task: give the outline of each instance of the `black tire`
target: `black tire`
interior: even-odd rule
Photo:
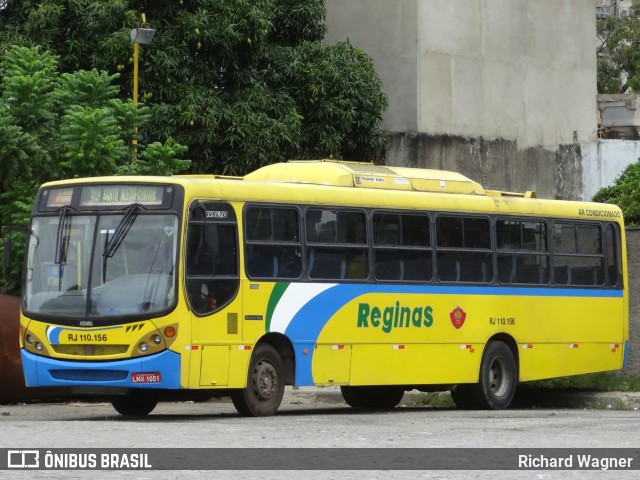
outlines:
[[[488,343],[482,357],[478,384],[462,384],[454,386],[451,390],[452,399],[458,408],[465,409],[488,409],[495,410],[508,408],[514,397],[516,389],[518,376],[516,362],[512,351],[505,343],[498,341]]]
[[[270,345],[264,344],[256,347],[251,358],[246,388],[234,392],[231,397],[234,405],[239,414],[243,416],[270,416],[276,413],[282,401],[285,385],[285,379],[283,363],[277,351]]]
[[[111,402],[114,409],[122,415],[129,416],[145,416],[152,412],[157,405],[158,402],[156,398],[150,395],[144,394],[129,394],[112,398]]]
[[[518,377],[516,362],[512,351],[505,343],[498,341],[487,343],[481,363],[479,383],[473,387],[477,408],[497,410],[508,408],[514,398]]]
[[[405,391],[402,387],[388,386],[378,386],[374,387],[364,386],[341,386],[341,391],[343,398],[348,405],[355,409],[372,410],[390,410],[396,407],[402,399]]]
[[[462,409],[473,409],[477,408],[472,389],[472,385],[463,384],[459,384],[454,386],[450,391],[451,397],[457,408]]]

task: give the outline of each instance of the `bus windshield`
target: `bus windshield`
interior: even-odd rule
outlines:
[[[131,316],[132,320],[165,311],[175,305],[176,257],[178,249],[178,217],[170,214],[150,214],[139,208],[130,208],[122,213],[85,214],[77,215],[68,211],[56,216],[34,218],[28,243],[27,270],[23,307],[26,313],[41,315],[55,315],[64,319],[101,318]]]

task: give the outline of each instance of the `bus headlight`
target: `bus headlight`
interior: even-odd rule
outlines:
[[[34,339],[31,334],[26,334],[25,339],[25,340],[27,344],[32,345],[34,343]]]
[[[35,345],[35,347],[38,352],[42,352],[44,349],[43,344],[39,342],[36,342]]]
[[[132,350],[131,355],[134,357],[156,354],[171,347],[171,345],[175,342],[177,334],[177,324],[173,324],[164,327],[160,330],[155,330],[137,338],[132,345]]]

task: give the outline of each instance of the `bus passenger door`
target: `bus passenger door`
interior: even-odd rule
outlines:
[[[241,301],[239,290],[238,259],[238,238],[235,212],[230,204],[219,202],[194,202],[190,210],[186,246],[186,295],[191,310],[192,328],[192,356],[190,378],[190,385],[206,387],[227,386],[230,380],[230,366],[232,362],[232,353],[239,349],[232,347],[239,343],[242,334],[240,321]]]

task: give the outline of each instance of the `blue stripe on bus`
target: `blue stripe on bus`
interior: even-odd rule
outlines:
[[[167,350],[151,356],[103,362],[83,362],[55,359],[39,356],[22,349],[21,356],[26,386],[107,386],[111,387],[180,389],[180,354]],[[133,383],[130,375],[137,372],[151,372],[160,374],[161,381],[156,383]]]
[[[367,294],[385,293],[408,294],[511,296],[568,297],[623,298],[623,290],[606,289],[519,287],[466,286],[406,285],[380,284],[340,284],[326,290],[315,297],[300,309],[294,316],[284,332],[293,341],[296,364],[295,386],[313,386],[312,367],[313,349],[322,330],[330,318],[345,305],[357,297]]]

